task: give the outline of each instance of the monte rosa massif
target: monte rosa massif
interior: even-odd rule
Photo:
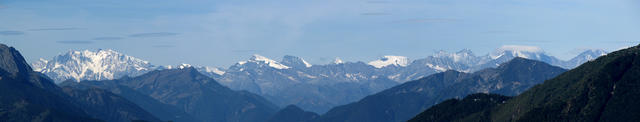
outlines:
[[[281,107],[293,104],[305,110],[323,114],[333,107],[357,101],[364,97],[405,82],[422,78],[437,73],[452,70],[469,73],[488,68],[493,68],[514,58],[518,57],[545,62],[549,64],[567,69],[571,69],[585,62],[606,54],[605,50],[588,50],[569,60],[561,60],[549,55],[537,47],[508,45],[498,48],[489,54],[477,56],[470,50],[466,49],[452,53],[441,51],[422,59],[411,60],[403,56],[384,56],[378,60],[367,62],[345,62],[339,59],[329,64],[311,64],[299,57],[287,55],[283,57],[281,61],[276,61],[260,55],[253,55],[250,59],[238,62],[227,68],[223,68],[203,66],[192,66],[188,64],[182,64],[174,66],[166,66],[154,65],[147,61],[123,54],[110,49],[102,50],[94,50],[70,51],[47,60],[43,59],[32,63],[33,69],[46,75],[58,83],[69,80],[80,82],[84,80],[110,80],[125,77],[132,77],[141,75],[151,71],[166,69],[181,69],[192,67],[201,73],[214,79],[223,85],[235,90],[245,90],[262,96]]]

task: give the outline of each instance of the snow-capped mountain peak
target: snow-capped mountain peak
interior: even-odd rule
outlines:
[[[289,69],[290,67],[280,63],[276,61],[260,55],[256,54],[255,54],[247,61],[242,61],[237,63],[240,65],[242,65],[249,62],[259,63],[266,64],[269,66],[273,68],[280,69]]]
[[[206,72],[210,72],[220,75],[224,75],[226,72],[225,71],[220,69],[221,68],[213,67],[204,67]]]
[[[336,57],[333,63],[334,64],[340,64],[344,63],[344,61],[338,57]]]
[[[381,59],[369,62],[368,64],[377,68],[382,68],[391,65],[395,66],[399,66],[404,67],[408,65],[409,61],[408,57],[400,56],[386,55],[388,56],[383,56]]]
[[[514,57],[519,57],[531,59],[539,59],[541,54],[545,53],[544,52],[541,48],[533,46],[512,45],[511,45],[505,45],[501,47],[500,47],[490,54],[490,57],[493,59],[497,59],[503,56],[508,55]]]
[[[454,62],[458,62],[465,61],[467,62],[473,58],[476,58],[472,51],[468,49],[464,49],[454,53],[449,53],[443,50],[439,51],[433,55],[433,57],[438,58],[448,58],[454,61]]]
[[[175,66],[169,65],[166,66],[167,69],[183,69],[191,67],[194,67],[190,64],[182,63],[180,64]]]
[[[312,66],[312,65],[303,59],[299,57],[289,55],[285,55],[283,58],[281,63],[284,65],[288,66],[297,67],[307,67],[307,68]]]
[[[33,64],[34,69],[47,75],[56,81],[61,81],[69,79],[73,79],[77,81],[84,80],[94,80],[113,79],[128,75],[136,75],[145,73],[155,67],[146,61],[122,54],[110,49],[103,50],[102,48],[94,51],[88,50],[73,50],[63,54],[56,56],[51,60],[46,60],[42,59],[34,63]]]
[[[32,64],[33,70],[37,72],[39,72],[46,68],[47,64],[49,61],[45,59],[41,58],[39,60],[33,63]]]
[[[608,53],[604,50],[600,49],[589,49],[587,50],[586,50],[570,60],[569,63],[575,63],[573,64],[567,64],[574,67],[579,65],[583,63],[588,61],[593,60],[599,57],[607,54]]]

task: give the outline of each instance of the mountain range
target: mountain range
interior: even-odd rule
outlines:
[[[379,122],[396,122],[405,121],[410,119],[422,111],[430,107],[447,99],[454,98],[461,98],[467,95],[475,93],[492,93],[506,95],[516,95],[535,85],[543,82],[544,80],[552,78],[566,71],[565,69],[547,64],[543,62],[520,58],[516,58],[503,64],[496,68],[490,68],[471,73],[467,73],[450,70],[425,77],[418,80],[407,82],[366,97],[356,102],[335,107],[312,121],[325,122],[347,122],[356,121]]]
[[[193,67],[203,74],[213,78],[223,85],[235,90],[244,90],[261,95],[279,106],[294,104],[304,109],[319,113],[323,113],[335,106],[354,102],[362,98],[399,84],[449,70],[454,70],[464,72],[472,72],[487,68],[493,68],[516,57],[538,60],[557,66],[569,69],[607,53],[602,50],[587,50],[569,61],[563,61],[548,55],[541,48],[525,46],[504,46],[484,56],[477,56],[470,50],[466,49],[453,53],[441,51],[422,59],[410,60],[403,56],[384,56],[380,59],[368,62],[345,62],[339,59],[329,64],[313,65],[299,57],[287,55],[283,57],[281,61],[276,61],[260,55],[254,55],[250,59],[238,62],[226,69],[220,68],[183,64],[174,66],[161,66],[153,65],[146,61],[119,53],[113,50],[79,51],[70,51],[55,57],[51,60],[42,59],[32,64],[36,70],[52,78],[58,83],[70,79],[77,81],[88,80],[108,80],[128,76],[134,77],[154,70],[173,69],[184,67]]]
[[[124,99],[99,89],[92,89],[85,91],[78,91],[71,89],[58,87],[53,81],[41,73],[35,72],[26,62],[20,53],[12,47],[0,44],[0,120],[5,121],[84,121],[88,122],[101,121],[126,122],[135,120],[154,121],[159,121],[157,118]]]
[[[61,84],[61,86],[83,89],[99,88],[110,91],[127,99],[136,104],[141,105],[142,108],[159,117],[163,120],[183,121],[226,122],[249,122],[264,121],[278,110],[277,106],[258,95],[244,91],[235,91],[223,86],[213,79],[202,74],[193,67],[185,67],[183,68],[169,69],[152,71],[142,75],[134,77],[125,77],[113,80],[93,81],[80,81],[82,82],[67,81]]]
[[[454,108],[475,103],[463,102],[458,104],[440,103],[438,108],[432,108],[415,117],[412,121],[429,121],[443,119],[454,121],[637,121],[639,118],[640,108],[637,101],[640,95],[639,87],[640,81],[640,45],[613,52],[584,64],[532,88],[517,96],[503,102],[493,103],[492,107],[485,107],[478,110],[468,111]],[[452,113],[466,113],[455,116],[445,116]],[[432,112],[435,111],[445,111],[438,113]]]

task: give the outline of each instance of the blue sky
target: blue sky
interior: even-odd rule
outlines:
[[[260,54],[277,60],[286,55],[300,56],[313,64],[325,64],[337,57],[347,61],[370,61],[384,55],[401,55],[414,59],[426,57],[439,50],[454,52],[465,48],[473,50],[477,55],[483,55],[503,45],[526,45],[542,47],[549,54],[565,59],[575,56],[580,50],[598,48],[610,51],[640,43],[640,3],[636,0],[538,0],[534,1],[512,0],[319,0],[277,0],[272,1],[238,0],[90,0],[0,0],[0,43],[4,43],[18,48],[29,61],[51,57],[69,50],[84,49],[113,49],[161,65],[171,65],[181,63],[226,67],[238,61],[247,59],[253,54]]]

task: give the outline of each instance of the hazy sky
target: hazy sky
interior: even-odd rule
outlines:
[[[565,60],[574,56],[581,50],[595,48],[605,49],[609,51],[636,44],[640,41],[640,2],[636,0],[537,0],[533,1],[517,0],[390,0],[386,1],[346,0],[190,0],[0,0],[0,42],[17,47],[30,62],[42,57],[47,59],[73,49],[111,49],[161,65],[184,63],[199,65],[227,67],[238,61],[247,59],[253,54],[259,54],[278,60],[284,55],[293,55],[301,57],[314,64],[326,64],[338,56],[347,61],[367,61],[376,59],[383,55],[401,55],[414,59],[426,57],[439,50],[454,52],[465,48],[473,50],[477,55],[483,55],[502,45],[528,45],[541,47],[550,54]]]

